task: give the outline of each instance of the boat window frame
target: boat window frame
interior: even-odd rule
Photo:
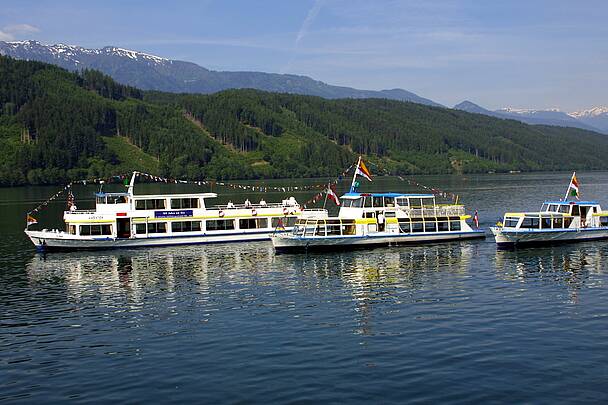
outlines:
[[[206,231],[211,231],[213,232],[218,231],[235,230],[236,225],[234,219],[224,219],[221,218],[217,219],[210,219],[206,220],[204,225]],[[231,223],[233,225],[230,227],[227,226],[223,227],[211,227],[209,226],[210,222],[212,224],[218,224],[220,223],[227,224]]]

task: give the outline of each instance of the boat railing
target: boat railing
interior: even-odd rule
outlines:
[[[283,207],[292,208],[298,208],[299,206],[295,204],[272,203],[258,204],[250,203],[252,204],[235,204],[217,205],[207,208],[210,209],[224,210],[243,209],[248,209],[277,208],[285,208]]]
[[[328,210],[324,209],[304,209],[301,214],[301,218],[312,219],[323,219],[328,217]]]
[[[464,206],[460,205],[447,205],[445,206],[426,207],[420,208],[414,208],[404,207],[400,208],[403,212],[411,217],[433,217],[456,216],[461,216],[465,215],[465,210]]]
[[[86,214],[87,215],[96,214],[97,212],[98,211],[87,209],[89,210],[84,210],[68,210],[64,211],[64,214],[71,214],[82,215]]]

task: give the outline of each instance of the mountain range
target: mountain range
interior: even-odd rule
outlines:
[[[444,107],[438,103],[403,89],[376,90],[363,90],[347,87],[331,85],[306,76],[246,71],[214,71],[190,62],[173,60],[136,51],[110,46],[98,49],[90,49],[78,46],[61,44],[47,45],[37,41],[29,40],[10,42],[0,41],[0,54],[18,59],[39,61],[54,64],[71,71],[81,71],[87,69],[98,70],[110,76],[118,82],[145,90],[153,90],[177,93],[196,93],[209,94],[229,89],[249,88],[280,93],[287,93],[318,96],[329,99],[352,98],[380,98],[411,102],[438,107]],[[587,110],[568,113],[555,109],[545,110],[507,108],[491,111],[470,101],[463,101],[452,108],[504,119],[512,119],[529,124],[573,127],[608,134],[608,107],[595,107]]]
[[[90,69],[98,70],[110,76],[119,82],[145,90],[154,90],[178,93],[196,93],[209,94],[228,89],[249,88],[274,92],[320,96],[328,99],[347,98],[382,98],[413,102],[433,106],[443,107],[440,104],[402,89],[394,89],[375,91],[332,85],[300,75],[242,71],[216,71],[207,69],[191,62],[172,60],[136,51],[110,46],[99,49],[89,49],[78,46],[60,44],[46,45],[34,40],[11,42],[0,41],[0,54],[18,59],[39,61],[54,64],[71,71]]]
[[[537,125],[548,125],[579,128],[608,134],[608,108],[604,107],[597,107],[587,110],[568,113],[555,109],[546,110],[524,109],[517,109],[508,107],[492,111],[487,109],[467,100],[456,105],[452,108],[473,113],[481,114],[504,119],[514,119],[528,124]]]

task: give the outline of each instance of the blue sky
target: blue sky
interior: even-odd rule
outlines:
[[[523,108],[558,108],[568,111],[608,104],[608,0],[572,1],[549,0],[505,1],[480,0],[394,1],[326,0],[238,1],[122,1],[106,0],[102,2],[0,0],[0,40],[36,39],[46,43],[64,43],[93,47],[113,45],[192,62],[217,70],[250,70],[302,74],[333,84],[369,89],[403,88],[449,106],[467,99],[491,109],[507,106]]]

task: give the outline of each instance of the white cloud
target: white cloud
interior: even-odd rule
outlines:
[[[32,25],[23,23],[24,24],[13,24],[5,26],[0,30],[0,40],[6,41],[10,41],[14,40],[20,36],[29,35],[35,33],[40,32],[40,29]]]
[[[9,33],[2,30],[0,30],[0,41],[11,41],[15,39],[13,35]]]

